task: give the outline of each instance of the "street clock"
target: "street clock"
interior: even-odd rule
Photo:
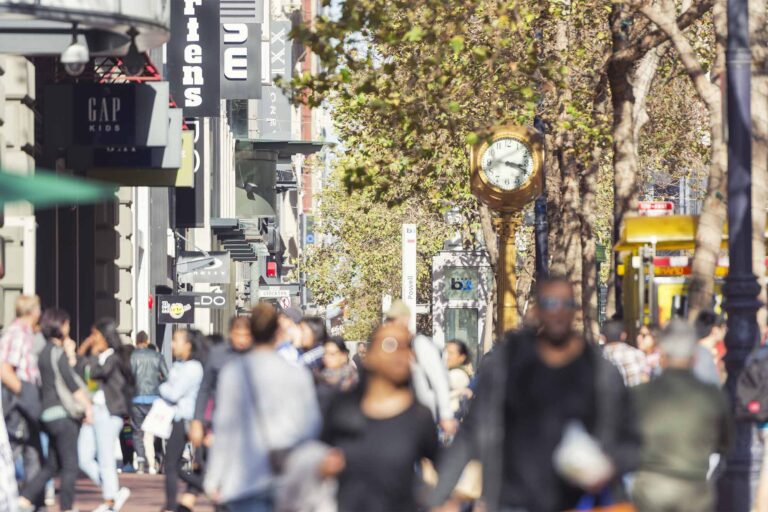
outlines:
[[[543,145],[542,136],[536,129],[522,126],[505,125],[493,128],[489,139],[476,145],[471,148],[471,187],[475,196],[494,210],[501,212],[518,212],[542,192]]]

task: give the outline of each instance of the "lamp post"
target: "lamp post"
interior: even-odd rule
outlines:
[[[755,314],[760,305],[757,299],[759,286],[752,267],[751,172],[752,143],[751,102],[751,59],[748,24],[748,0],[728,0],[727,76],[728,148],[728,209],[730,270],[725,285],[725,306],[728,313],[727,353],[725,360],[728,376],[726,388],[730,396],[734,398],[737,380],[743,369],[747,357],[760,338]],[[737,422],[732,446],[726,458],[726,470],[718,482],[718,510],[728,510],[734,512],[747,512],[751,509],[750,474],[752,466],[753,423]]]

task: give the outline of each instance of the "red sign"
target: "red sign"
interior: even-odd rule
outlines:
[[[642,216],[662,216],[674,214],[674,203],[670,201],[640,201],[638,205],[639,214]]]

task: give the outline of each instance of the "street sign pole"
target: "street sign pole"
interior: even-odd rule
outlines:
[[[760,288],[752,268],[752,211],[751,198],[752,180],[751,71],[752,61],[749,43],[748,19],[749,15],[748,0],[728,0],[727,7],[728,24],[726,61],[728,129],[728,178],[729,272],[724,289],[728,324],[725,363],[728,374],[726,389],[733,400],[737,382],[749,354],[759,341],[759,330],[756,317],[760,304],[757,298]],[[725,461],[725,472],[718,482],[718,509],[734,512],[748,512],[751,508],[753,497],[751,491],[750,478],[754,469],[752,455],[754,425],[750,422],[736,422],[735,434]]]
[[[410,311],[410,316],[409,327],[412,332],[416,333],[416,313],[417,299],[416,295],[417,283],[417,226],[414,224],[402,224],[402,280],[401,291],[402,299],[407,305]]]

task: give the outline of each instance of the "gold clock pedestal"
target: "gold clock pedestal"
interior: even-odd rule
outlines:
[[[499,255],[497,273],[497,311],[496,334],[498,339],[501,339],[508,330],[518,328],[518,314],[516,290],[516,274],[515,270],[517,257],[516,248],[516,232],[521,223],[517,214],[508,212],[501,212],[500,217],[495,220],[499,242]]]
[[[500,214],[495,224],[499,239],[499,258],[497,270],[497,307],[496,334],[500,340],[507,331],[518,327],[518,318],[516,294],[516,231],[521,223],[518,217],[527,204],[536,198],[543,190],[544,139],[541,133],[529,126],[502,125],[491,128],[489,137],[470,148],[470,184],[473,194],[490,208]]]

